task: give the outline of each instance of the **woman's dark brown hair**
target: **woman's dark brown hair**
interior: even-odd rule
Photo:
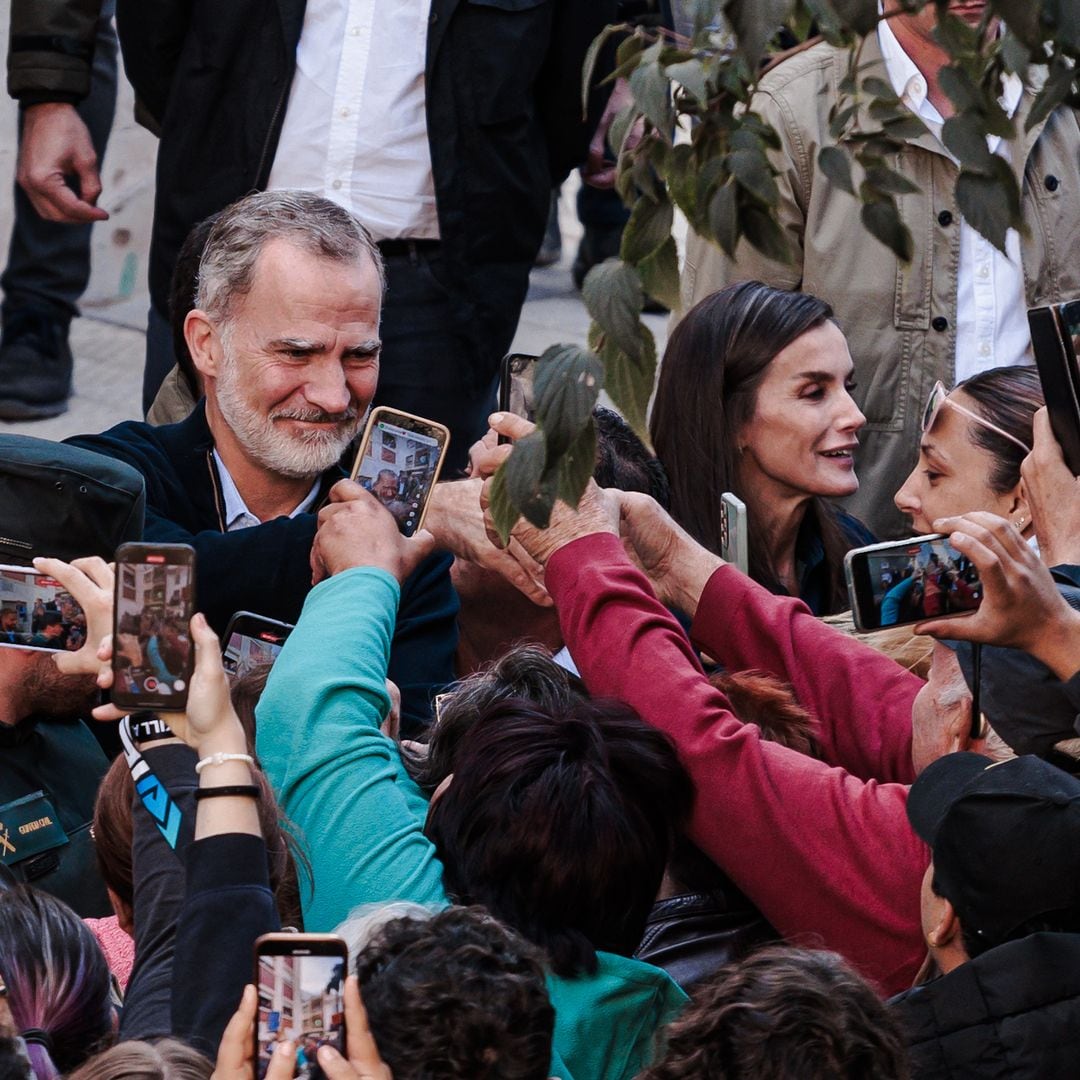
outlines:
[[[831,306],[809,294],[778,290],[754,280],[733,285],[702,300],[691,309],[671,334],[663,359],[650,422],[650,434],[657,454],[669,478],[672,515],[697,541],[714,553],[720,554],[723,511],[720,495],[731,491],[747,505],[749,576],[774,591],[783,592],[775,567],[771,564],[760,520],[755,511],[755,492],[742,489],[738,477],[738,436],[755,413],[758,392],[771,360],[799,337],[833,319]],[[829,606],[838,611],[848,606],[841,566],[849,546],[836,520],[835,510],[823,498],[813,497],[806,515],[816,520],[830,574]]]

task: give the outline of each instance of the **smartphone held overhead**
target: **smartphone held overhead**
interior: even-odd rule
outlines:
[[[137,710],[180,711],[185,708],[194,661],[194,653],[189,624],[194,611],[195,551],[187,544],[124,544],[117,550],[114,618],[112,703],[122,709]]]
[[[441,469],[451,435],[445,425],[381,406],[372,412],[349,477],[374,495],[393,515],[403,536],[412,536],[422,528],[428,503]]]
[[[343,1053],[345,1045],[344,988],[348,964],[348,952],[344,940],[336,935],[277,933],[262,936],[255,942],[255,982],[258,992],[258,1012],[256,1025],[254,1054],[257,1079],[264,1077],[277,1044],[289,1040],[296,1046],[297,1054],[294,1076],[313,1078],[324,1076],[316,1060],[317,1050],[326,1044]]]
[[[849,551],[845,557],[845,575],[856,629],[867,631],[912,624],[926,620],[969,614],[978,608],[983,598],[983,589],[977,568],[942,535],[924,535],[901,541],[873,545]]]
[[[253,671],[270,667],[276,659],[294,626],[250,612],[243,611],[234,613],[230,620],[223,638],[222,660],[226,673],[232,680],[237,680]]]

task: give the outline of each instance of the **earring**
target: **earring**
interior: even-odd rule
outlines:
[[[1017,518],[1014,524],[1018,530],[1022,530],[1026,525],[1028,520],[1026,516],[1022,515]]]

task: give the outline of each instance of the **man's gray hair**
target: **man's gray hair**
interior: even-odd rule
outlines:
[[[385,272],[381,253],[367,230],[353,214],[322,196],[304,190],[279,190],[250,194],[227,207],[212,226],[200,260],[195,305],[218,323],[227,321],[237,300],[247,295],[252,286],[256,262],[268,240],[282,238],[312,254],[342,263],[355,263],[369,258],[377,270],[381,289],[385,289]]]

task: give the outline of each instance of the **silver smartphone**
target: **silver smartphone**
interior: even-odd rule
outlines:
[[[969,559],[952,546],[944,535],[934,534],[913,537],[902,541],[882,543],[851,550],[845,555],[844,570],[855,626],[861,631],[873,631],[887,627],[908,625],[931,619],[969,614],[978,608],[983,598],[983,589],[977,569]]]
[[[747,511],[745,503],[731,492],[726,492],[721,495],[722,510],[721,529],[721,558],[734,565],[744,574],[749,573],[748,554],[748,532]]]

